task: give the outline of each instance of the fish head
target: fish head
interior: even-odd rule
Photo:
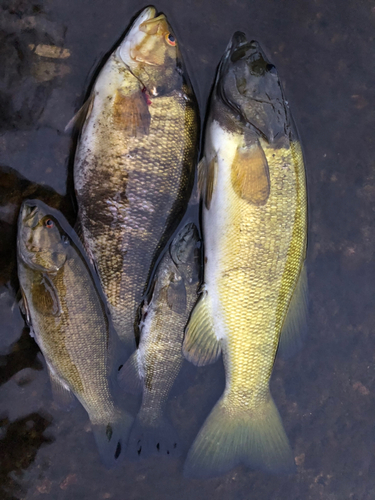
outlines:
[[[185,276],[189,275],[193,282],[198,281],[200,269],[199,261],[200,259],[200,241],[198,231],[194,223],[188,223],[177,234],[170,246],[170,254],[173,261],[177,267]]]
[[[46,272],[57,272],[64,264],[67,258],[67,249],[70,245],[70,241],[61,227],[55,216],[50,214],[49,207],[39,200],[27,200],[22,203],[19,217],[18,228],[18,252],[21,259],[26,265],[33,269]]]
[[[149,6],[142,11],[133,24],[117,51],[117,55],[129,69],[138,79],[151,96],[165,94],[177,88],[182,78],[182,63],[178,41],[165,15],[160,13],[157,17],[155,7]]]
[[[287,104],[284,98],[277,72],[275,66],[269,62],[258,42],[254,41],[248,42],[244,33],[236,32],[233,36],[220,63],[216,84],[217,97],[227,106],[238,115],[245,124],[252,127],[269,142],[274,142],[280,136],[286,134],[288,122],[288,113]]]

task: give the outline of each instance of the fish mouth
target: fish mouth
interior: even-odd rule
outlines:
[[[266,64],[273,67],[273,66],[268,60],[258,42],[254,40],[248,41],[245,34],[242,32],[235,32],[228,44],[219,66],[218,78],[221,78],[229,71],[230,67],[241,60],[245,60],[250,64],[257,60],[262,61]]]
[[[143,42],[147,34],[145,27],[150,20],[154,21],[165,16],[162,14],[156,18],[156,8],[152,6],[148,6],[143,10],[135,20],[129,31],[120,45],[118,49],[118,54],[123,63],[131,69],[134,64],[141,62],[147,62],[140,59],[136,52],[135,48]]]
[[[242,32],[236,32],[232,37],[229,48],[229,53],[231,62],[234,63],[241,59],[249,58],[258,54],[263,54],[262,50],[259,43],[255,40],[247,41],[246,35]]]
[[[248,42],[245,34],[239,31],[234,33],[228,44],[219,64],[219,65],[215,82],[215,86],[217,95],[227,106],[237,113],[242,114],[240,108],[237,104],[227,97],[227,94],[225,90],[225,79],[231,68],[234,64],[245,57],[247,51],[252,45],[253,42]]]
[[[246,120],[240,105],[228,96],[226,89],[226,81],[228,78],[236,81],[235,85],[239,94],[245,94],[247,91],[248,84],[252,79],[256,80],[269,72],[276,74],[276,69],[274,65],[270,63],[258,42],[254,40],[248,41],[244,32],[235,32],[232,37],[220,62],[216,80],[217,95],[228,107],[232,109]],[[246,94],[248,100],[260,102],[260,103],[272,105],[271,100],[267,98],[258,99],[254,93]]]

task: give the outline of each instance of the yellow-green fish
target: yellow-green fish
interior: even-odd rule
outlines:
[[[306,275],[304,269],[307,235],[307,204],[304,165],[301,150],[275,68],[267,59],[257,41],[248,42],[244,34],[237,31],[233,36],[221,61],[213,91],[205,138],[204,159],[200,166],[199,179],[203,200],[203,231],[205,250],[204,286],[187,328],[183,348],[185,356],[198,366],[216,361],[222,351],[226,377],[225,391],[203,425],[189,452],[185,466],[185,474],[193,476],[206,476],[220,474],[241,463],[264,470],[289,472],[295,470],[294,458],[278,412],[269,390],[269,383],[279,342],[286,347],[298,343],[299,331],[303,329],[306,310]]]
[[[132,390],[138,386],[143,393],[142,403],[129,438],[129,450],[143,457],[153,454],[175,456],[180,454],[181,448],[176,432],[165,415],[164,406],[172,386],[180,370],[183,361],[182,348],[183,334],[191,311],[197,299],[200,273],[200,243],[197,228],[193,223],[188,223],[179,231],[159,264],[155,274],[151,298],[143,304],[140,328],[140,343],[137,350],[126,363],[120,376],[126,388]]]
[[[27,200],[22,204],[18,225],[18,274],[28,322],[33,335],[45,358],[54,394],[62,404],[69,404],[74,394],[84,407],[89,416],[102,460],[108,466],[114,465],[119,459],[125,447],[133,418],[119,408],[115,401],[112,361],[116,349],[114,332],[107,315],[105,300],[100,290],[98,279],[94,276],[79,240],[61,213],[49,207],[39,200]]]
[[[89,99],[81,114],[87,113],[76,152],[74,179],[79,210],[78,217],[85,247],[98,272],[112,314],[114,325],[121,339],[132,350],[135,346],[134,336],[139,320],[137,312],[146,290],[151,271],[160,253],[183,216],[193,184],[196,160],[199,116],[196,100],[183,64],[178,41],[164,14],[156,15],[155,7],[146,7],[136,19],[122,42],[112,54],[98,76]]]

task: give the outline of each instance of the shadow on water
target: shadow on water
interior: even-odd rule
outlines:
[[[51,424],[51,418],[33,412],[25,417],[12,422],[6,417],[0,418],[0,445],[1,449],[0,464],[0,490],[2,499],[7,500],[19,499],[19,495],[24,493],[22,486],[22,478],[25,472],[31,465],[34,461],[38,450],[43,444],[50,444],[54,440],[43,435],[45,431]],[[13,497],[13,493],[18,495]]]
[[[4,384],[20,371],[26,368],[30,368],[34,370],[43,370],[43,365],[37,358],[37,356],[40,351],[38,346],[30,336],[28,327],[25,327],[22,332],[21,336],[17,342],[11,346],[10,353],[6,355],[0,356],[0,385]],[[28,378],[24,378],[17,382],[20,386],[28,384]]]

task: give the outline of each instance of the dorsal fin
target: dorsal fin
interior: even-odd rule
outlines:
[[[306,266],[304,264],[301,270],[293,295],[291,299],[286,317],[281,331],[278,350],[278,355],[285,359],[289,358],[293,355],[301,348],[303,341],[307,334],[308,312],[308,290]]]

